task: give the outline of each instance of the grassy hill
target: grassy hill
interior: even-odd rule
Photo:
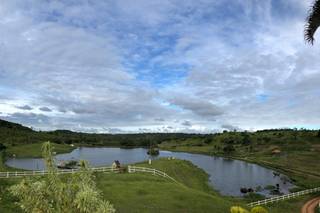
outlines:
[[[82,144],[96,146],[124,146],[129,147],[144,146],[148,146],[151,144],[157,144],[167,140],[198,137],[198,134],[171,133],[173,134],[159,133],[131,134],[95,134],[76,132],[71,131],[67,130],[43,131],[36,131],[30,128],[22,126],[22,125],[6,121],[0,119],[0,143],[4,144],[8,146],[15,146],[24,144],[41,143],[44,141],[50,141],[59,144]]]

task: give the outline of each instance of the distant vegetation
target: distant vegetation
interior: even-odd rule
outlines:
[[[320,130],[292,129],[280,129],[266,130],[254,132],[248,132],[224,131],[223,133],[203,134],[166,133],[151,133],[129,134],[95,134],[74,132],[67,130],[45,131],[36,131],[30,128],[14,123],[6,121],[0,119],[0,151],[4,149],[8,146],[12,146],[36,143],[46,141],[50,141],[57,144],[82,144],[96,146],[114,146],[137,147],[148,147],[163,143],[163,142],[170,143],[174,146],[176,142],[188,146],[209,146],[214,144],[215,152],[219,152],[230,153],[234,152],[239,145],[246,147],[248,151],[254,151],[254,144],[262,145],[265,144],[284,145],[290,143],[291,146],[286,149],[301,149],[298,142],[311,141],[320,141]],[[302,149],[307,149],[312,147],[308,146]]]
[[[95,146],[112,146],[141,147],[148,147],[151,145],[158,144],[164,141],[178,139],[184,139],[188,138],[199,137],[199,135],[193,134],[174,133],[170,134],[160,133],[132,134],[94,134],[73,132],[68,130],[44,131],[35,131],[30,128],[22,126],[22,125],[6,121],[0,119],[0,143],[3,145],[8,145],[12,146],[26,144],[36,143],[46,141],[50,141],[54,143],[61,144],[83,144]],[[1,150],[1,144],[0,147]]]

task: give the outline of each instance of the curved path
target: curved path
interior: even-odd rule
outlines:
[[[314,213],[314,211],[315,207],[319,204],[320,200],[320,197],[315,197],[317,198],[312,198],[314,199],[310,200],[306,203],[304,205],[301,210],[301,213]]]

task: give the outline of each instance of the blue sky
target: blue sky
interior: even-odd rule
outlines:
[[[17,122],[40,129],[69,129],[78,131],[119,133],[126,132],[213,132],[225,129],[241,129],[252,130],[268,128],[295,127],[320,128],[320,93],[319,89],[320,75],[320,45],[309,46],[303,41],[303,25],[312,0],[197,0],[187,0],[182,2],[177,0],[119,0],[115,1],[85,0],[46,1],[38,0],[5,0],[0,2],[0,118]]]

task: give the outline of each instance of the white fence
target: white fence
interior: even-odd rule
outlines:
[[[259,201],[253,202],[248,204],[249,207],[252,207],[262,205],[266,205],[266,204],[280,201],[288,199],[290,199],[303,195],[310,194],[316,192],[320,192],[320,187],[316,187],[318,188],[309,189],[301,191],[288,194],[280,196],[278,196],[274,197]]]
[[[173,178],[166,174],[166,173],[155,169],[143,167],[132,166],[128,166],[128,172],[131,173],[140,172],[147,173],[151,173],[151,174],[160,176],[172,180],[172,181],[180,184],[180,183]]]
[[[47,175],[48,173],[48,171],[44,170],[37,170],[33,171],[24,171],[6,172],[0,172],[0,178],[8,178],[21,177],[32,176]],[[90,171],[101,172],[119,172],[119,169],[117,169],[110,167],[99,167],[95,168],[89,168]],[[82,172],[81,171],[80,169],[58,169],[57,172],[59,174],[70,174],[78,172]]]
[[[16,178],[21,177],[32,176],[47,175],[49,171],[43,170],[36,170],[34,171],[25,171],[5,172],[0,172],[0,178]],[[129,164],[128,168],[128,172],[131,173],[139,172],[148,173],[170,179],[171,180],[177,183],[180,183],[168,175],[164,172],[155,169],[143,167],[131,166]],[[90,171],[99,172],[109,172],[118,173],[121,169],[110,167],[99,167],[95,168],[89,168]],[[58,169],[57,172],[59,174],[70,174],[80,172],[82,171],[79,169]]]

